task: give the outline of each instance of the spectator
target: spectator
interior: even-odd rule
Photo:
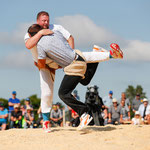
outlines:
[[[145,121],[146,119],[146,114],[149,109],[150,109],[150,105],[148,105],[148,99],[144,98],[143,100],[143,104],[140,105],[138,110],[141,116]]]
[[[137,112],[141,103],[142,105],[141,100],[140,95],[141,94],[137,93],[135,98],[132,102],[132,110],[135,114],[136,110]]]
[[[113,91],[109,91],[109,95],[103,98],[103,102],[105,106],[105,107],[109,109],[112,104],[113,95]]]
[[[72,118],[70,122],[73,127],[77,127],[80,123],[79,115],[72,109]]]
[[[52,125],[58,125],[63,126],[63,119],[62,115],[61,110],[57,108],[57,105],[53,105],[53,108],[50,115],[50,121]]]
[[[34,112],[33,114],[32,109],[29,105],[28,107],[27,105],[25,115],[24,114],[25,123],[24,128],[33,128],[34,122]]]
[[[18,128],[16,127],[21,128],[22,128],[22,113],[23,112],[19,111],[19,106],[20,105],[16,104],[14,106],[14,111],[11,112],[11,119],[10,124],[10,128]]]
[[[6,130],[7,121],[8,115],[8,111],[5,107],[4,109],[4,105],[1,101],[0,104],[0,124],[1,130]]]
[[[11,113],[14,109],[14,105],[17,104],[18,104],[19,108],[20,106],[20,100],[17,98],[16,97],[17,94],[16,91],[13,91],[12,94],[12,98],[9,98],[8,102],[9,110],[9,115],[8,119],[10,122]]]
[[[109,111],[109,118],[108,123],[115,124],[120,124],[120,117],[121,111],[121,107],[122,106],[118,105],[117,100],[115,97],[112,101],[113,105],[110,106]]]
[[[130,111],[131,107],[131,104],[129,99],[127,97],[126,99],[126,94],[123,92],[122,91],[120,103],[123,99],[125,101],[125,105],[127,105]]]
[[[102,116],[104,120],[104,125],[107,125],[108,119],[108,109],[104,108],[104,110],[102,112]]]
[[[26,98],[25,101],[25,106],[24,104],[25,111],[28,106],[31,107],[32,111],[33,110],[33,106],[31,105],[30,98]]]
[[[146,112],[146,117],[145,117],[147,121],[147,122],[150,126],[150,107],[147,107]],[[148,106],[149,106],[149,105],[148,104]]]
[[[125,104],[125,100],[122,100],[120,104],[121,108],[120,122],[121,123],[125,123],[125,121],[129,121],[130,119],[130,112],[129,107]]]
[[[41,113],[41,108],[40,106],[37,112],[38,116],[37,125],[37,127],[42,127],[43,122],[42,111]]]
[[[145,123],[143,122],[144,120],[140,115],[139,111],[136,111],[135,114],[134,118],[132,118],[132,124],[135,125],[141,125]]]

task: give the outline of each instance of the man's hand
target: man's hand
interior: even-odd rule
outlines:
[[[49,29],[43,29],[39,31],[39,35],[40,33],[42,37],[44,35],[49,35],[55,33]]]

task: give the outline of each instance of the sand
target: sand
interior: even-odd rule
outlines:
[[[150,150],[150,126],[148,125],[139,126],[129,125],[120,125],[118,126],[108,125],[104,127],[96,127],[94,126],[88,127],[81,131],[77,131],[76,128],[70,127],[64,127],[52,128],[52,132],[48,134],[49,133],[44,133],[42,129],[12,129],[0,132],[0,150],[9,150],[7,149],[14,150]]]

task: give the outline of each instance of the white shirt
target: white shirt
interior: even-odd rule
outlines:
[[[53,31],[58,31],[62,33],[66,40],[68,40],[71,35],[69,32],[60,25],[50,24],[49,29]],[[32,54],[33,60],[36,62],[38,62],[38,58],[37,47],[35,46],[31,49],[30,50]],[[24,40],[26,44],[26,41],[30,38],[28,33],[26,33],[24,37]],[[46,62],[47,64],[51,62],[52,61],[48,58],[46,58]]]
[[[145,120],[143,118],[139,119],[135,118],[132,118],[133,124],[136,125],[140,125],[142,120],[143,121]]]
[[[138,110],[141,116],[142,117],[143,117],[145,106],[144,108],[144,104],[142,104],[140,105]],[[146,110],[145,115],[150,114],[150,105],[147,105],[147,106]]]

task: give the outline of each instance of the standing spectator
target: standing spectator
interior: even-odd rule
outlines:
[[[123,99],[125,101],[125,105],[127,105],[130,111],[131,105],[130,101],[127,97],[126,99],[126,94],[123,92],[122,91],[120,103]]]
[[[150,109],[150,105],[148,105],[148,99],[144,98],[143,100],[143,104],[140,105],[138,110],[141,116],[144,120],[146,120],[146,116],[147,110],[149,110]]]
[[[32,109],[29,105],[28,107],[27,105],[25,115],[24,114],[25,123],[24,128],[33,128],[34,122],[34,112],[33,114]]]
[[[105,107],[109,109],[112,104],[113,96],[113,91],[109,91],[109,95],[103,98],[103,102],[105,106]]]
[[[132,102],[132,110],[135,114],[136,110],[137,112],[141,103],[142,105],[141,100],[140,95],[141,94],[137,93],[135,98]]]
[[[25,101],[25,106],[24,104],[25,111],[28,106],[32,108],[33,110],[33,106],[31,105],[30,98],[26,98]]]
[[[121,108],[120,122],[120,123],[124,123],[125,121],[129,121],[130,119],[130,111],[128,106],[126,105],[124,100],[122,100],[120,104]]]
[[[110,106],[109,111],[109,118],[108,123],[115,124],[120,124],[120,117],[121,111],[121,107],[122,106],[118,105],[117,100],[115,97],[112,101],[113,105]]]
[[[7,123],[8,111],[5,107],[4,109],[4,105],[1,101],[0,104],[0,122],[1,130],[5,130],[6,128]]]
[[[136,111],[135,114],[134,118],[132,118],[132,124],[135,125],[141,125],[145,123],[143,122],[144,120],[140,115],[139,111]]]
[[[14,128],[19,127],[17,128],[22,128],[22,113],[19,109],[19,106],[20,105],[16,104],[14,106],[14,111],[11,112],[11,119],[10,124],[10,128]]]
[[[79,115],[72,109],[72,118],[70,122],[73,127],[77,127],[80,123]]]
[[[57,105],[53,105],[53,108],[50,115],[50,120],[52,125],[58,124],[57,125],[63,126],[63,119],[62,115],[61,110],[57,108]]]
[[[20,105],[20,100],[17,98],[16,97],[17,94],[16,91],[13,91],[12,94],[12,98],[9,98],[8,102],[9,110],[9,116],[8,120],[10,121],[11,113],[14,109],[14,105],[17,104],[18,104],[19,107]]]

